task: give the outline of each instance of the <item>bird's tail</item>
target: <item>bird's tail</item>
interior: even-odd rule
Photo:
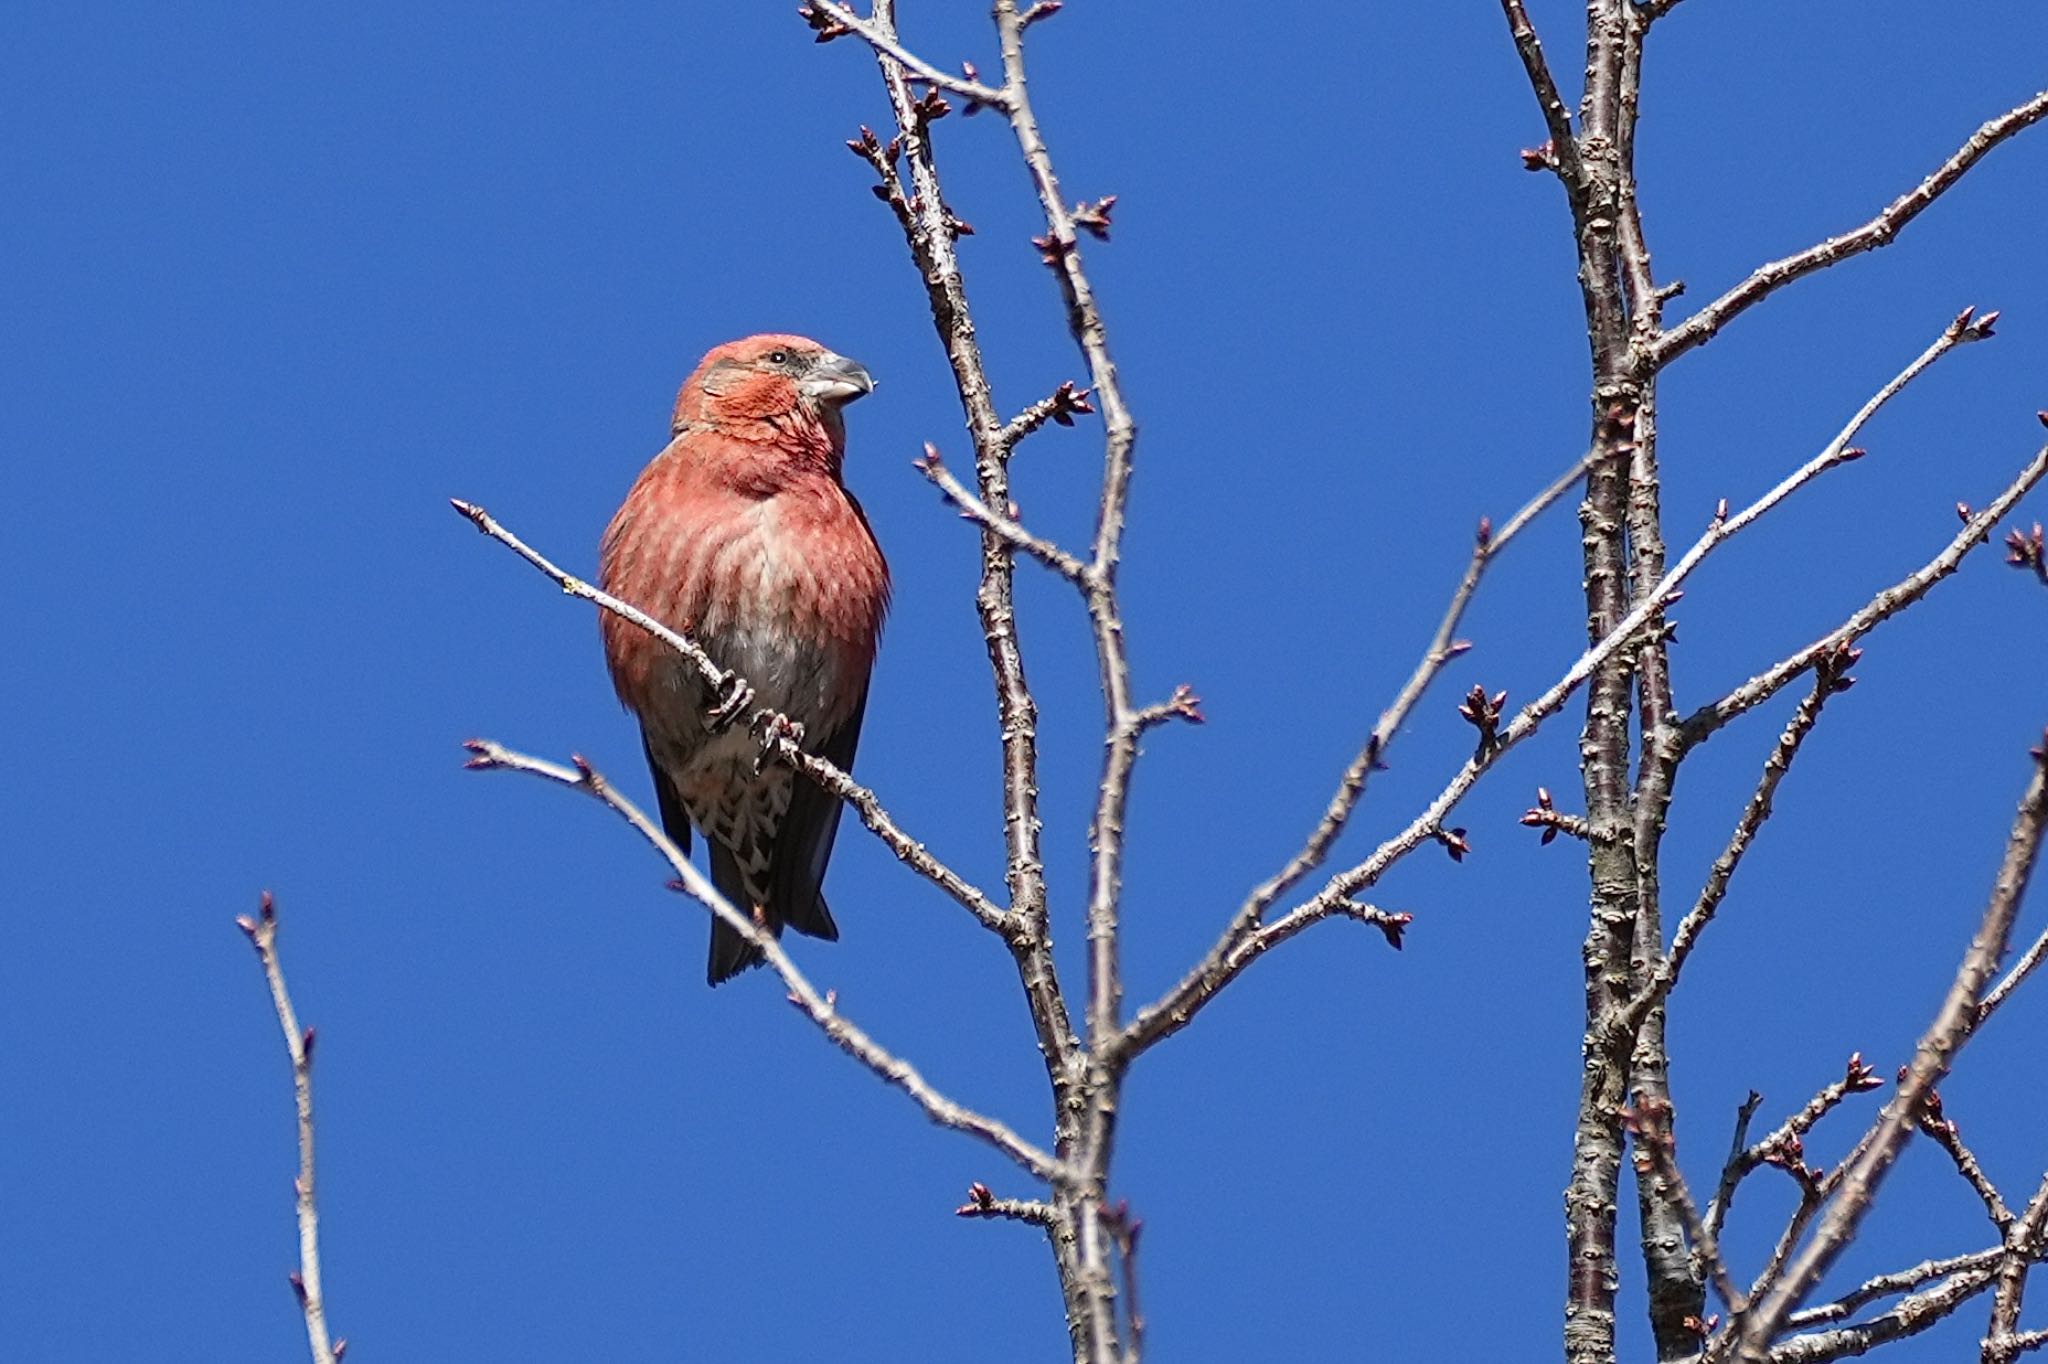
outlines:
[[[809,937],[836,941],[840,932],[822,896],[813,890],[808,896],[785,894],[779,885],[765,889],[749,885],[738,858],[715,839],[708,839],[712,880],[721,892],[741,913],[756,912],[758,922],[779,940],[785,925]],[[709,984],[716,985],[764,962],[764,955],[733,928],[714,915],[707,972]]]
[[[719,917],[713,916],[707,973],[709,983],[715,986],[765,961],[762,952]],[[761,900],[749,886],[735,855],[715,838],[708,838],[711,876],[715,886],[733,906],[743,914],[755,911]],[[763,914],[763,926],[779,937],[781,924]]]

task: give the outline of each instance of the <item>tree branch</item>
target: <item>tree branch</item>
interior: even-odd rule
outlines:
[[[1817,663],[1814,689],[1801,703],[1765,762],[1761,777],[1724,848],[1711,867],[1696,903],[1680,922],[1670,948],[1653,971],[1645,988],[1627,1008],[1627,1026],[1636,1026],[1669,995],[1701,933],[1712,920],[1748,848],[1772,814],[1775,793],[1828,700],[1854,683],[1845,673],[1861,652],[1843,645]]]
[[[1303,847],[1281,869],[1251,892],[1226,929],[1226,937],[1245,937],[1259,924],[1268,908],[1322,863],[1362,798],[1372,773],[1383,766],[1383,755],[1413,710],[1450,660],[1468,652],[1470,645],[1455,635],[1487,569],[1517,535],[1582,480],[1592,457],[1581,457],[1520,508],[1497,532],[1487,517],[1480,521],[1471,557],[1430,642],[1406,682],[1375,723],[1362,748],[1343,773],[1337,789]]]
[[[1343,909],[1352,896],[1375,883],[1386,870],[1422,844],[1439,839],[1443,819],[1504,754],[1531,736],[1599,667],[1629,643],[1648,620],[1678,598],[1682,584],[1707,556],[1823,472],[1856,456],[1835,442],[1732,518],[1721,509],[1707,529],[1657,585],[1551,687],[1521,709],[1509,724],[1497,730],[1496,742],[1474,754],[1418,816],[1362,862],[1333,877],[1318,894],[1253,933],[1237,931],[1238,919],[1185,978],[1157,1002],[1137,1012],[1113,1053],[1120,1064],[1184,1027],[1207,1002],[1266,948]]]
[[[1978,1026],[1980,997],[2005,949],[2048,822],[2048,740],[2034,754],[2034,774],[2020,803],[2002,863],[1976,935],[1935,1019],[1922,1038],[1906,1075],[1861,1147],[1843,1168],[1813,1239],[1742,1321],[1738,1337],[1740,1356],[1747,1361],[1764,1360],[1784,1320],[1819,1279],[1854,1234],[1891,1165],[1912,1133],[1914,1119],[1929,1093],[1949,1069]]]
[[[877,4],[873,19],[863,19],[846,6],[831,0],[807,0],[807,10],[818,14],[856,36],[918,80],[957,95],[973,103],[999,108],[1007,107],[1008,92],[982,83],[969,77],[951,75],[919,57],[900,42],[895,32],[893,21],[884,5]],[[843,35],[820,28],[820,41]]]
[[[277,945],[278,921],[274,898],[267,890],[261,897],[258,917],[238,916],[237,923],[256,950],[285,1040],[292,1069],[297,1123],[299,1168],[294,1184],[301,1268],[290,1277],[303,1316],[314,1364],[337,1364],[346,1350],[346,1341],[330,1342],[325,1313],[315,1195],[314,1125],[311,1074],[315,1034],[311,1028],[301,1030],[285,981]]]
[[[792,736],[791,722],[778,712],[762,707],[752,712],[751,725],[765,736],[766,750],[854,808],[862,823],[903,862],[951,896],[987,928],[1009,938],[1018,928],[997,904],[903,831],[873,793],[828,760],[803,750]],[[565,594],[585,600],[638,626],[691,663],[712,693],[743,697],[739,710],[750,708],[755,689],[735,672],[721,667],[693,640],[636,608],[569,574],[524,543],[480,506],[451,498],[451,505],[483,534],[503,544],[560,586]]]
[[[1012,548],[1028,555],[1087,592],[1090,586],[1091,567],[1047,539],[1032,534],[1011,516],[997,512],[984,503],[946,468],[936,447],[927,442],[923,457],[913,461],[913,467],[938,488],[960,511],[963,517],[1002,540]]]
[[[1015,618],[1013,546],[985,526],[976,607],[990,661],[1002,747],[1007,889],[1018,929],[1007,939],[1052,1086],[1059,1140],[1064,1149],[1075,1133],[1071,1095],[1080,1080],[1080,1052],[1052,951],[1037,801],[1036,705],[1028,682]],[[930,140],[933,115],[909,87],[911,72],[888,46],[876,46],[877,62],[899,132],[886,149],[877,144],[871,157],[888,186],[896,181],[891,159],[899,153],[910,174],[911,197],[904,199],[897,183],[893,207],[925,289],[930,313],[951,369],[974,450],[979,499],[987,508],[1010,505],[1007,446],[979,346],[956,247],[958,221],[946,205]],[[895,44],[894,0],[875,0],[869,26]]]
[[[1521,0],[1501,0],[1510,28],[1510,32],[1536,98],[1549,134],[1548,156],[1575,207],[1583,200],[1582,172],[1577,143],[1572,131],[1569,110],[1550,71],[1540,42]]]
[[[1703,742],[1731,720],[1762,703],[1844,645],[1852,645],[1884,621],[1920,600],[1938,583],[1955,572],[1969,552],[1986,541],[1997,525],[2048,473],[2048,446],[2044,446],[1983,512],[1970,516],[1960,533],[1926,565],[1881,592],[1828,635],[1784,659],[1717,700],[1697,709],[1680,725],[1681,741],[1687,750]]]
[[[935,1124],[980,1138],[1034,1176],[1054,1186],[1072,1182],[1075,1174],[1064,1163],[1022,1138],[1005,1124],[960,1105],[938,1091],[908,1062],[888,1051],[837,1010],[835,995],[818,991],[793,963],[776,938],[752,918],[734,907],[644,813],[579,756],[570,768],[504,748],[489,740],[470,740],[464,745],[473,755],[466,765],[475,770],[510,770],[539,777],[587,794],[625,820],[668,864],[682,890],[762,954],[787,987],[791,1002],[833,1043],[889,1085],[904,1092]]]
[[[1745,280],[1657,339],[1648,349],[1645,358],[1651,367],[1660,368],[1710,339],[1732,319],[1786,285],[1863,252],[1888,244],[1901,229],[1955,184],[1995,147],[2048,115],[2048,91],[2044,91],[1981,125],[1961,147],[1919,185],[1898,198],[1868,222],[1791,256],[1761,266]]]
[[[2026,1348],[2016,1333],[2028,1271],[2048,1246],[2048,1175],[2043,1180],[2019,1217],[2004,1227],[2005,1247],[1994,1273],[1994,1305],[1982,1352],[1982,1364],[2007,1364]],[[2048,772],[2048,752],[2042,758],[2044,772]],[[2048,750],[2048,739],[2044,739],[2044,750]]]

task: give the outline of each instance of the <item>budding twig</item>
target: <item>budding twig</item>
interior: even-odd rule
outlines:
[[[2005,949],[2018,908],[2048,830],[2048,742],[2034,756],[2034,772],[2020,803],[2002,862],[1976,934],[1936,1016],[1922,1036],[1912,1062],[1895,1095],[1839,1173],[1827,1211],[1811,1240],[1741,1323],[1737,1348],[1746,1359],[1764,1355],[1791,1311],[1820,1278],[1854,1234],[1908,1136],[1927,1095],[1946,1074],[1979,1025],[1981,995]]]
[[[974,103],[1006,109],[1010,100],[1009,91],[989,86],[971,78],[952,75],[925,61],[900,43],[891,30],[858,16],[849,8],[832,0],[808,0],[803,12],[805,19],[825,37],[820,19],[842,31],[831,36],[854,35],[901,65],[917,80],[955,94]]]
[[[1679,325],[1664,332],[1649,348],[1645,360],[1658,369],[1709,340],[1732,319],[1785,286],[1860,253],[1888,244],[1911,221],[1962,178],[1976,163],[1997,146],[2048,115],[2048,91],[2043,92],[1981,125],[1962,146],[1928,177],[1864,224],[1798,253],[1761,266],[1747,278]]]
[[[297,1120],[299,1167],[294,1183],[301,1266],[290,1278],[303,1315],[314,1364],[337,1364],[346,1349],[346,1341],[330,1342],[325,1316],[315,1191],[314,1123],[311,1072],[315,1031],[300,1028],[285,980],[277,945],[278,921],[274,897],[267,891],[262,894],[257,917],[238,916],[237,923],[257,953],[285,1039],[292,1070]]]
[[[1559,812],[1554,808],[1552,795],[1546,787],[1538,787],[1538,804],[1523,813],[1519,821],[1523,826],[1542,828],[1541,844],[1547,846],[1561,833],[1584,841],[1589,838],[1589,822],[1583,817]]]
[[[991,508],[956,478],[945,465],[936,447],[927,442],[922,457],[912,461],[912,466],[943,493],[961,512],[964,517],[1077,585],[1085,592],[1092,582],[1091,566],[1051,542],[1028,531],[1012,515],[1004,515]]]
[[[1055,1218],[1055,1209],[1044,1201],[997,1198],[987,1185],[977,1182],[969,1186],[967,1202],[955,1209],[956,1216],[992,1220],[1013,1220],[1041,1226],[1049,1226]]]

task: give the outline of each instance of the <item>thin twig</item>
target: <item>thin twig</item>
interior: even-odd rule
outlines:
[[[1072,426],[1076,415],[1093,413],[1095,409],[1088,401],[1088,391],[1068,381],[1062,383],[1053,393],[1037,401],[1006,423],[1001,432],[1001,440],[1005,449],[1011,450],[1028,435],[1050,422],[1065,426]]]
[[[1929,1290],[1906,1297],[1885,1312],[1864,1322],[1793,1338],[1771,1347],[1766,1356],[1770,1364],[1821,1364],[1825,1361],[1863,1355],[1877,1346],[1925,1332],[1951,1315],[1965,1302],[1987,1290],[1992,1279],[1988,1271],[1976,1270],[1954,1275]]]
[[[1680,724],[1681,741],[1687,749],[1698,745],[1736,717],[1761,704],[1842,646],[1854,644],[1881,623],[1920,600],[1937,584],[1955,572],[1969,552],[1986,541],[2000,521],[2048,474],[2048,446],[2044,446],[1983,511],[1971,517],[1945,548],[1921,568],[1875,595],[1871,601],[1818,641],[1785,658],[1718,699],[1696,710]]]
[[[2048,930],[2039,935],[2002,979],[1989,991],[1979,1007],[1980,1024],[2007,1000],[2011,995],[2039,966],[2048,953]]]
[[[1591,455],[1581,456],[1497,529],[1482,518],[1465,570],[1428,645],[1403,686],[1375,723],[1362,748],[1343,772],[1337,788],[1303,847],[1275,874],[1255,888],[1239,908],[1229,930],[1241,936],[1258,923],[1268,908],[1321,864],[1360,802],[1373,772],[1383,766],[1383,756],[1407,718],[1448,663],[1468,650],[1470,645],[1457,638],[1457,631],[1486,571],[1518,534],[1583,480]]]
[[[1762,1100],[1762,1095],[1752,1089],[1738,1108],[1728,1156],[1725,1160],[1715,1193],[1711,1200],[1704,1220],[1709,1233],[1718,1239],[1741,1181],[1754,1166],[1749,1160],[1748,1131]]]
[[[315,1035],[312,1029],[301,1030],[285,981],[277,944],[278,922],[274,898],[267,890],[261,897],[258,917],[238,916],[237,923],[257,952],[286,1043],[293,1075],[300,1166],[294,1184],[301,1268],[290,1277],[303,1316],[314,1364],[336,1364],[346,1350],[346,1341],[330,1343],[322,1284],[315,1185],[314,1123],[311,1072]]]
[[[1959,1173],[1984,1205],[1995,1230],[2003,1234],[2013,1221],[2013,1215],[1995,1185],[1965,1142],[1955,1121],[1945,1116],[1938,1092],[1930,1091],[1916,1122],[1920,1131],[1930,1137],[1947,1154]]]
[[[1760,267],[1739,284],[1657,339],[1648,349],[1645,359],[1652,368],[1660,368],[1709,340],[1733,318],[1786,285],[1850,257],[1892,242],[1902,228],[1955,184],[1990,151],[2019,132],[2048,115],[2048,91],[2044,91],[1980,126],[1961,147],[1920,184],[1895,200],[1868,222],[1798,253]]]
[[[1819,1280],[1854,1235],[1887,1173],[1913,1131],[1913,1122],[1931,1089],[1945,1076],[1976,1029],[1982,992],[2003,953],[2048,825],[2048,739],[2034,754],[2034,772],[2018,808],[2001,865],[1976,935],[1935,1018],[1921,1040],[1894,1097],[1867,1134],[1864,1145],[1843,1166],[1815,1236],[1742,1321],[1737,1345],[1744,1361],[1765,1359],[1784,1320]]]
[[[934,444],[926,443],[924,456],[913,461],[913,466],[938,488],[961,512],[964,517],[1019,551],[1025,553],[1087,592],[1091,582],[1090,566],[1050,541],[1027,530],[1013,517],[992,509],[956,478],[946,466]]]
[[[1786,1330],[1795,1330],[1842,1320],[1874,1301],[1909,1291],[1935,1279],[1992,1268],[2003,1253],[2001,1247],[1939,1259],[1929,1259],[1909,1268],[1874,1276],[1834,1301],[1792,1313],[1785,1321]]]
[[[967,1202],[955,1209],[956,1216],[989,1220],[1011,1220],[1049,1228],[1056,1213],[1052,1205],[1044,1201],[999,1198],[985,1185],[978,1182],[970,1185]]]
[[[479,770],[509,770],[537,776],[587,794],[623,818],[667,862],[682,890],[764,956],[788,989],[791,1002],[836,1045],[884,1081],[905,1093],[937,1125],[979,1137],[1037,1178],[1054,1185],[1073,1180],[1073,1173],[1060,1160],[1025,1140],[1001,1122],[967,1108],[936,1090],[910,1063],[888,1051],[838,1011],[835,995],[818,991],[791,961],[777,938],[732,905],[647,816],[580,757],[572,768],[513,751],[490,740],[471,740],[465,745],[473,755],[467,766]]]
[[[1696,903],[1679,924],[1669,951],[1662,958],[1642,991],[1627,1009],[1627,1025],[1636,1027],[1673,989],[1698,938],[1713,918],[1744,855],[1773,812],[1774,795],[1828,700],[1853,682],[1845,673],[1859,652],[1844,645],[1817,665],[1814,689],[1802,701],[1765,762],[1763,772],[1724,849],[1712,865]]]
[[[1584,193],[1577,141],[1572,132],[1569,110],[1550,70],[1539,39],[1521,0],[1502,0],[1512,36],[1540,108],[1550,138],[1545,150],[1576,210],[1582,202]]]
[[[1087,908],[1088,1079],[1079,1115],[1079,1155],[1093,1183],[1089,1196],[1071,1205],[1079,1274],[1069,1295],[1070,1323],[1077,1346],[1092,1359],[1107,1360],[1119,1354],[1110,1236],[1102,1215],[1120,1103],[1120,1077],[1110,1055],[1121,1034],[1120,914],[1126,819],[1133,772],[1145,723],[1133,698],[1117,582],[1138,428],[1122,389],[1101,309],[1083,262],[1076,212],[1067,205],[1029,93],[1024,36],[1029,23],[1016,0],[994,0],[993,11],[1004,75],[1004,113],[1037,195],[1047,232],[1035,241],[1061,292],[1069,334],[1086,364],[1091,392],[1103,421],[1103,468],[1084,596],[1095,644],[1104,712],[1104,759],[1088,836],[1091,854]],[[1106,223],[1100,206],[1093,212],[1093,229],[1100,233]],[[1123,1354],[1134,1357],[1139,1343],[1134,1337]]]
[[[1008,105],[1009,92],[969,78],[948,73],[920,58],[898,40],[892,24],[861,18],[848,7],[831,0],[806,0],[812,8],[828,17],[901,66],[915,79],[957,95],[970,101],[1000,109]]]
[[[853,807],[863,823],[902,861],[951,896],[989,930],[1008,935],[1017,928],[1008,915],[982,891],[929,852],[898,825],[871,790],[858,783],[830,761],[802,749],[792,737],[789,719],[771,709],[754,709],[751,722],[765,737],[774,755]],[[581,598],[638,626],[693,664],[712,694],[739,694],[747,698],[741,709],[751,706],[754,689],[735,672],[721,667],[693,640],[629,604],[564,571],[518,538],[480,506],[451,498],[451,505],[488,537],[503,544],[558,585],[568,595]]]
[[[1530,736],[1607,660],[1631,642],[1639,630],[1680,596],[1682,584],[1711,553],[1824,472],[1859,456],[1840,437],[1733,517],[1720,508],[1706,530],[1659,582],[1560,678],[1497,730],[1495,743],[1476,752],[1407,826],[1383,843],[1365,860],[1331,878],[1320,892],[1276,920],[1245,928],[1239,915],[1200,962],[1159,1001],[1137,1012],[1115,1052],[1120,1063],[1184,1027],[1209,1000],[1263,951],[1336,911],[1343,901],[1375,883],[1386,870],[1422,844],[1439,839],[1445,818],[1495,762]],[[2048,451],[2043,452],[2043,471],[2048,471]]]
[[[1037,791],[1036,705],[1027,679],[1014,606],[1014,549],[997,534],[984,528],[981,573],[975,600],[991,670],[1002,751],[1006,881],[1016,930],[1007,940],[1051,1083],[1060,1142],[1071,1140],[1076,1106],[1067,1100],[1080,1080],[1079,1048],[1051,946]],[[1008,453],[972,318],[956,244],[958,222],[945,202],[934,158],[927,105],[910,89],[910,70],[891,52],[895,42],[893,0],[874,0],[871,26],[890,41],[874,50],[899,133],[886,148],[876,139],[863,139],[863,154],[876,165],[926,292],[928,307],[953,375],[975,452],[976,478],[983,506],[1009,506]],[[899,153],[909,173],[908,197],[891,161]],[[1055,1254],[1064,1254],[1065,1241],[1054,1235]],[[1062,1259],[1062,1283],[1070,1278]]]

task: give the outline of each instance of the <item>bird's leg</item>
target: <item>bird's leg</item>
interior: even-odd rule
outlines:
[[[727,672],[713,699],[714,703],[705,718],[706,727],[713,734],[721,733],[733,724],[755,699],[753,689],[736,673]]]
[[[764,712],[755,719],[753,734],[759,746],[755,758],[754,773],[757,777],[764,767],[778,756],[781,742],[786,739],[800,747],[806,731],[804,725],[779,713]]]

